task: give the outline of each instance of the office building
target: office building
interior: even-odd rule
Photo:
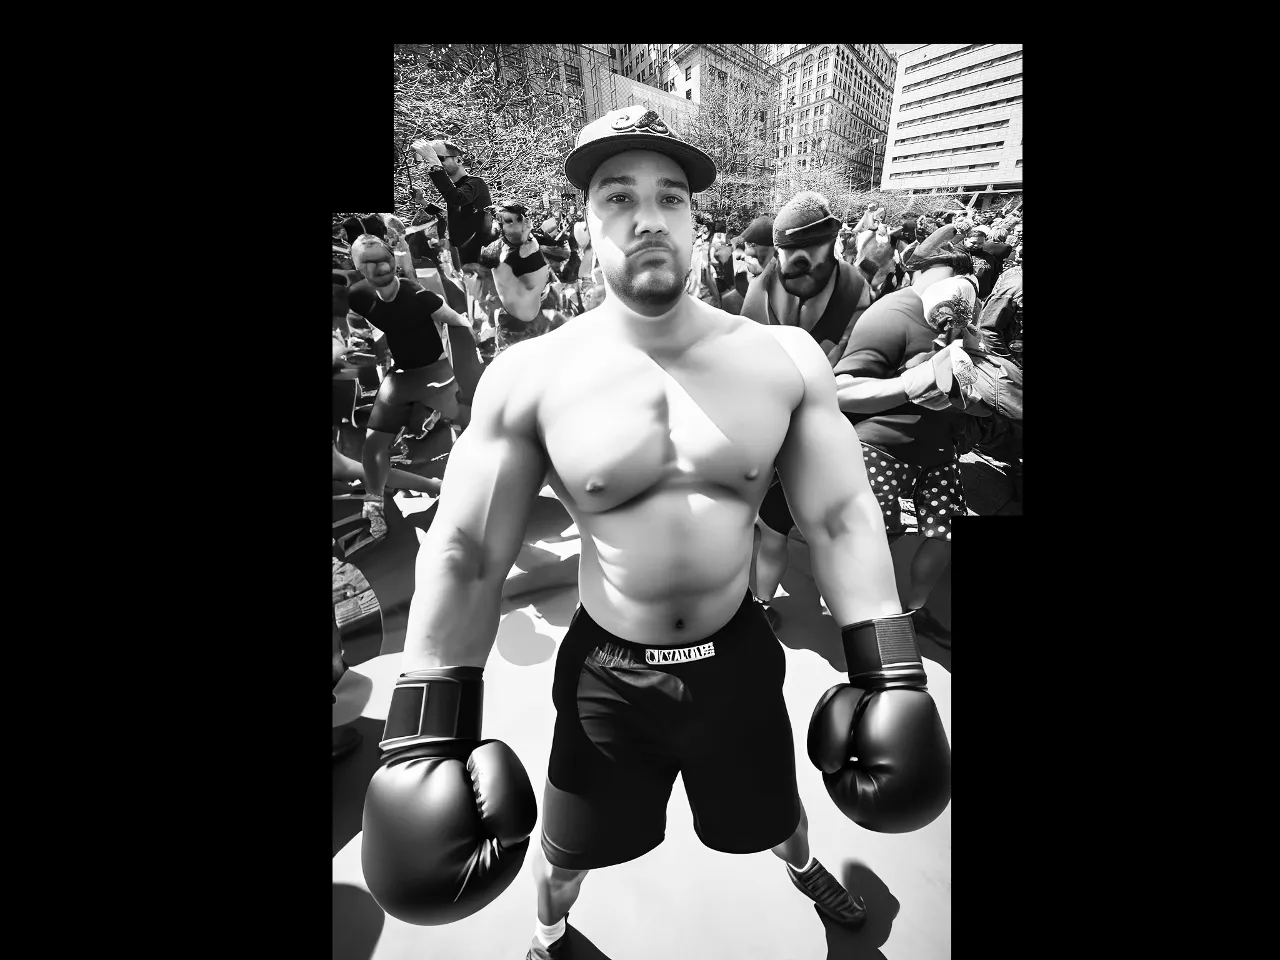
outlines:
[[[781,75],[772,114],[777,123],[772,136],[781,175],[821,169],[838,170],[850,187],[868,189],[878,182],[882,168],[897,59],[882,44],[768,44],[765,56]]]
[[[1022,190],[1022,44],[927,44],[902,54],[894,95],[882,189],[948,193],[979,193],[979,209],[999,203]]]

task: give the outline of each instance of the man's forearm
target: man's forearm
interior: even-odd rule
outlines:
[[[878,617],[893,616],[903,612],[897,590],[892,557],[889,550],[881,509],[873,492],[869,489],[854,497],[829,525],[812,533],[804,531],[811,553],[814,578],[821,595],[837,624],[841,626]]]
[[[839,405],[842,412],[853,413],[878,413],[908,402],[906,391],[899,377],[881,379],[866,377],[853,377],[846,374],[836,376],[837,393]]]
[[[409,611],[401,671],[447,666],[485,666],[495,640],[500,618],[501,588],[508,570],[481,572],[484,566],[469,552],[450,547],[444,536],[429,531],[419,549],[416,565],[416,584]]]

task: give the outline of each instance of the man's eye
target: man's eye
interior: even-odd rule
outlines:
[[[684,203],[684,198],[679,195],[671,195],[664,198],[666,200],[674,200],[677,204]]]
[[[631,199],[626,195],[624,194],[616,194],[612,195],[608,198],[610,202],[617,200],[627,200]]]

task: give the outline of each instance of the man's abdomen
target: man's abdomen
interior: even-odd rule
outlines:
[[[731,618],[740,605],[747,586],[752,551],[754,510],[741,499],[727,492],[677,488],[658,492],[605,514],[582,516],[578,526],[583,539],[579,580],[581,601],[594,620],[610,632],[631,642],[682,647],[712,634]]]

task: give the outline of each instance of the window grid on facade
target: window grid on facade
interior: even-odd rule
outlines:
[[[994,169],[998,167],[997,161],[988,163],[950,167],[936,168],[903,172],[890,174],[890,179],[896,179],[957,172]]]
[[[984,83],[978,84],[926,98],[901,104],[900,110],[916,109],[924,105],[966,95],[971,93],[1014,82],[1020,81],[1022,77],[1021,71],[1019,73],[995,79]]]
[[[957,136],[967,133],[972,133],[1006,127],[1010,124],[1009,118],[988,123],[973,125],[904,138],[894,140],[894,146],[941,139]]]
[[[994,44],[972,44],[909,66],[905,68],[904,74],[910,74],[926,67],[941,63],[979,49],[991,46]]]
[[[1022,102],[1022,96],[1018,95],[1013,97],[1003,98],[950,111],[928,115],[906,121],[901,121],[897,124],[899,129],[948,118],[965,115],[1001,106]]]
[[[902,88],[903,93],[913,90],[923,88],[941,82],[1018,59],[1023,56],[1020,50],[943,74],[907,85]]]
[[[892,162],[901,162],[935,157],[939,156],[960,154],[997,148],[1003,146],[1005,141],[997,141],[918,153],[898,155],[892,158]]]

